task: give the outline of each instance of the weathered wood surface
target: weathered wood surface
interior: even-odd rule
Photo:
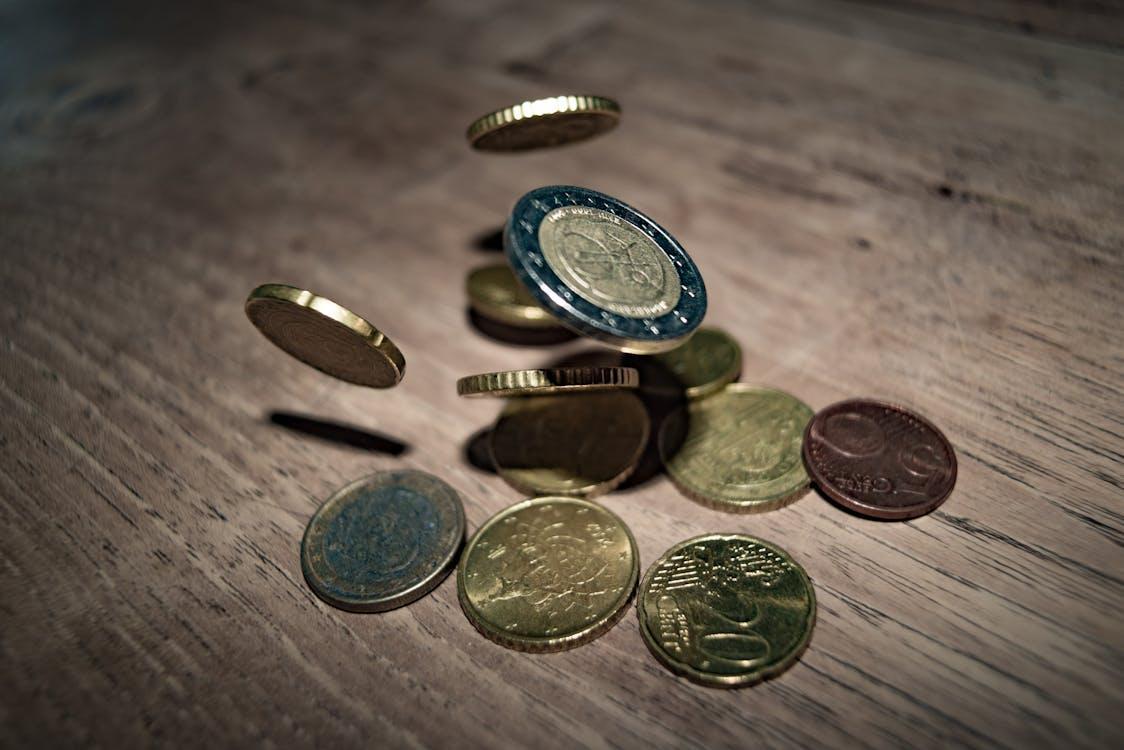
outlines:
[[[445,2],[368,7],[345,3],[27,3],[0,8],[0,673],[0,744],[205,745],[750,746],[1120,745],[1124,704],[1123,556],[1124,60],[1108,32],[1082,38],[1088,14],[1034,30],[924,3],[897,7],[803,1],[741,4]],[[440,475],[462,491],[471,529],[518,496],[465,459],[465,443],[495,417],[500,405],[456,398],[457,375],[545,362],[578,347],[516,348],[483,338],[466,320],[463,281],[468,269],[497,257],[477,245],[527,188],[567,182],[603,189],[645,210],[676,234],[702,266],[713,299],[708,321],[734,332],[747,353],[743,379],[782,386],[817,408],[846,396],[871,395],[910,403],[945,429],[960,454],[960,483],[942,510],[911,523],[875,523],[844,514],[815,494],[784,510],[752,517],[723,515],[687,501],[662,477],[603,499],[633,527],[645,567],[674,542],[709,530],[745,531],[782,543],[815,579],[820,615],[810,650],[785,676],[747,691],[716,692],[677,681],[647,654],[632,614],[596,643],[562,654],[528,657],[480,639],[459,611],[452,579],[415,605],[379,616],[352,615],[323,606],[302,583],[298,559],[300,533],[319,501],[344,482],[378,469],[413,466]],[[247,291],[264,280],[306,285],[370,317],[400,344],[410,364],[402,386],[378,393],[337,383],[279,354],[252,329],[240,310]],[[470,152],[462,127],[492,106],[563,90],[619,96],[626,117],[610,137],[562,151],[506,158]],[[371,434],[346,444],[286,429],[296,416],[355,424]]]

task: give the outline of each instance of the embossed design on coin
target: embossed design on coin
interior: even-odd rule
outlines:
[[[907,520],[930,512],[946,500],[956,483],[957,461],[952,446],[938,428],[922,417],[902,407],[865,399],[852,399],[822,409],[807,426],[802,453],[808,470],[816,484],[830,499],[859,514],[887,520]]]
[[[712,534],[694,538],[676,545],[649,569],[640,590],[637,607],[643,639],[657,659],[671,670],[694,681],[716,687],[743,687],[779,673],[795,662],[810,640],[816,610],[814,590],[804,570],[777,546],[748,536]]]
[[[630,318],[656,318],[674,309],[680,297],[680,278],[667,255],[640,229],[612,213],[588,206],[563,206],[553,210],[544,217],[539,229],[539,242],[546,260],[562,280],[577,293],[593,304]]]
[[[388,610],[418,599],[438,584],[451,570],[465,533],[463,510],[458,493],[439,479],[419,471],[397,471],[373,475],[347,485],[329,498],[311,519],[302,542],[301,562],[306,580],[317,595],[331,605],[352,611],[373,612]]]
[[[469,126],[466,136],[473,147],[479,150],[511,152],[558,146],[591,138],[614,128],[620,119],[620,108],[616,101],[603,97],[586,95],[563,95],[521,103],[493,112],[478,119]]]
[[[254,289],[246,300],[245,311],[252,323],[274,344],[292,356],[325,373],[348,382],[371,387],[384,388],[396,385],[404,374],[405,360],[398,348],[369,322],[331,301],[306,290],[279,284],[266,284]]]
[[[531,651],[553,651],[576,647],[604,633],[619,619],[637,583],[639,570],[636,544],[624,523],[614,514],[599,505],[576,498],[544,497],[519,503],[498,513],[479,529],[467,545],[458,570],[458,590],[462,609],[475,627],[487,637],[507,647]]]
[[[670,351],[650,356],[628,356],[623,363],[637,368],[640,374],[641,388],[645,393],[659,396],[678,397],[685,395],[689,399],[701,398],[719,391],[726,385],[736,380],[742,369],[742,349],[729,334],[717,328],[701,327],[685,343]]]
[[[808,488],[809,480],[801,458],[802,433],[812,414],[811,409],[794,397],[781,391],[742,384],[731,384],[712,396],[691,403],[665,420],[659,435],[660,454],[673,481],[689,497],[720,510],[736,512],[757,512],[779,508],[800,498]]]
[[[499,475],[509,484],[522,492],[533,495],[567,495],[593,497],[610,491],[627,478],[634,470],[648,438],[650,427],[648,414],[640,400],[629,392],[613,391],[599,393],[536,397],[509,401],[492,432],[490,445],[494,464]]]

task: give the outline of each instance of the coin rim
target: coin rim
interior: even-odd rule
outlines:
[[[275,346],[299,361],[319,371],[343,381],[374,388],[388,388],[398,384],[403,378],[406,364],[403,354],[390,339],[367,320],[327,298],[301,288],[277,283],[268,283],[256,287],[248,296],[244,304],[244,312],[255,327]],[[279,302],[291,304],[314,311],[332,323],[343,327],[360,338],[367,347],[381,355],[395,372],[396,377],[392,383],[377,383],[350,378],[298,355],[268,333],[253,316],[252,310],[256,302]]]
[[[603,129],[579,139],[563,141],[552,146],[563,145],[595,137],[616,127],[621,115],[621,107],[615,100],[597,95],[566,94],[521,102],[495,110],[474,120],[466,130],[466,138],[472,147],[480,151],[498,152],[523,151],[531,148],[512,149],[494,148],[480,145],[487,136],[525,122],[541,121],[576,114],[592,114],[604,116],[609,125]],[[534,112],[551,104],[555,105],[553,111]],[[527,110],[531,110],[531,114],[525,114]]]
[[[958,477],[958,460],[954,447],[945,435],[934,423],[911,408],[891,402],[859,397],[846,399],[833,403],[816,412],[805,428],[802,446],[802,455],[805,468],[814,485],[829,499],[846,509],[866,518],[883,521],[906,521],[926,515],[935,510],[947,500],[955,487]],[[850,497],[824,479],[823,473],[815,469],[809,454],[809,442],[812,426],[821,414],[855,404],[863,404],[896,411],[904,414],[928,427],[945,447],[952,458],[951,479],[947,491],[935,499],[909,506],[900,506],[896,509],[888,509],[883,506],[875,506]]]
[[[466,290],[470,306],[479,314],[493,321],[522,328],[547,329],[558,329],[562,328],[556,319],[547,311],[537,304],[531,305],[516,302],[502,303],[489,298],[480,292],[480,286],[488,286],[483,279],[485,273],[500,270],[511,275],[513,283],[521,287],[521,283],[511,270],[507,263],[499,263],[478,267],[470,271],[466,278]]]
[[[762,513],[780,509],[794,503],[807,494],[811,487],[811,477],[805,468],[805,474],[808,479],[804,484],[788,493],[755,501],[738,502],[705,494],[702,489],[688,484],[672,470],[668,463],[674,456],[666,457],[668,435],[679,413],[692,407],[699,407],[724,392],[741,393],[752,391],[769,391],[781,394],[793,399],[812,412],[811,407],[805,402],[788,392],[778,388],[756,385],[749,383],[733,382],[727,384],[720,390],[704,398],[692,400],[676,409],[662,422],[657,439],[657,447],[661,463],[670,479],[680,492],[690,499],[712,509],[728,513],[747,514]],[[803,464],[804,432],[802,432],[800,455]]]
[[[540,304],[563,325],[579,334],[613,346],[627,353],[650,354],[668,351],[685,342],[701,324],[707,310],[707,297],[705,285],[697,266],[679,243],[661,226],[623,201],[587,188],[563,185],[552,185],[531,190],[517,201],[504,228],[505,254],[517,278]],[[630,318],[612,313],[586,300],[560,278],[545,260],[538,239],[539,228],[544,217],[553,209],[571,205],[597,208],[617,216],[645,232],[670,259],[679,276],[682,294],[676,308],[656,318]],[[556,199],[565,198],[566,203],[556,203],[545,212],[534,205],[536,201],[546,204],[545,196]],[[523,221],[533,229],[516,232],[515,226]],[[660,334],[651,334],[644,320],[662,330]],[[680,321],[676,313],[687,319],[686,324]],[[570,296],[563,298],[560,288]],[[610,325],[606,316],[616,322]]]
[[[331,606],[347,611],[362,613],[384,612],[404,606],[418,600],[436,588],[452,571],[458,559],[458,553],[464,546],[466,534],[466,521],[462,498],[456,489],[436,476],[413,468],[373,473],[353,481],[332,493],[321,505],[307,523],[301,542],[301,567],[305,580],[315,595]],[[449,493],[455,510],[455,541],[437,566],[425,577],[411,587],[389,596],[337,598],[323,589],[310,561],[309,538],[314,526],[330,508],[364,485],[377,483],[382,487],[403,474],[421,478],[441,491]]]
[[[607,390],[638,388],[639,374],[634,367],[604,367],[567,367],[526,369],[475,374],[459,378],[456,385],[458,395],[471,398],[494,397],[529,396],[579,392],[584,393]]]
[[[465,545],[457,569],[458,600],[466,617],[476,630],[493,642],[514,650],[537,653],[545,653],[567,650],[587,644],[608,632],[624,615],[638,587],[640,574],[639,549],[630,528],[618,515],[606,507],[583,498],[551,495],[531,498],[501,509],[480,526]],[[465,581],[466,569],[471,553],[480,538],[499,521],[520,510],[550,503],[563,503],[574,504],[605,513],[621,526],[629,542],[632,556],[631,572],[623,593],[609,613],[578,631],[562,636],[523,636],[510,634],[485,620],[468,598]]]
[[[817,619],[817,602],[814,585],[806,571],[787,551],[776,544],[747,534],[730,533],[706,533],[680,542],[674,545],[649,566],[638,588],[636,596],[636,611],[642,638],[649,650],[660,663],[675,674],[703,686],[730,689],[751,686],[776,676],[790,668],[797,662],[809,646]],[[791,652],[782,660],[765,668],[742,675],[713,675],[677,661],[658,647],[656,638],[648,630],[646,612],[644,606],[645,594],[655,570],[675,553],[692,544],[715,539],[748,541],[769,547],[785,557],[802,578],[809,594],[809,620],[803,636]]]
[[[602,482],[584,485],[579,488],[568,490],[553,488],[546,489],[518,479],[512,476],[512,470],[501,464],[497,459],[495,453],[495,439],[496,429],[512,405],[506,406],[489,433],[488,446],[489,457],[497,475],[510,486],[520,492],[536,496],[548,491],[552,497],[570,497],[590,499],[607,494],[619,486],[635,472],[651,437],[652,424],[650,415],[642,399],[631,393],[640,409],[644,419],[642,432],[637,449],[625,468],[616,476]]]

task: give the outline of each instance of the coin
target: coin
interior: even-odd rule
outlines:
[[[703,320],[707,304],[706,290],[697,267],[679,244],[663,228],[619,200],[583,187],[554,186],[535,189],[518,200],[505,229],[504,242],[508,260],[517,278],[543,308],[572,330],[627,352],[645,354],[670,350],[684,342]]]
[[[532,369],[486,373],[462,377],[457,382],[458,395],[470,397],[491,396],[495,397],[536,395],[569,392],[585,392],[624,388],[635,388],[638,384],[638,373],[634,368],[620,367],[563,367],[559,368]]]
[[[759,512],[778,508],[797,500],[808,489],[809,481],[801,456],[803,430],[812,416],[811,409],[793,396],[778,390],[741,384],[730,384],[716,394],[690,403],[665,420],[658,437],[661,457],[674,483],[691,498],[720,510],[734,512]]]
[[[356,481],[337,491],[320,507],[307,526],[302,543],[301,562],[306,581],[319,597],[335,607],[356,612],[379,612],[405,605],[423,596],[439,584],[452,569],[465,535],[465,519],[458,492],[436,477],[420,471],[404,470],[376,474]]]
[[[254,289],[246,300],[245,311],[252,323],[274,344],[294,357],[329,375],[356,384],[379,388],[395,386],[404,375],[405,360],[398,348],[369,322],[332,301],[302,289],[280,284],[265,284]]]
[[[479,118],[468,127],[466,137],[475,149],[489,151],[519,151],[556,146],[588,139],[612,129],[617,125],[620,117],[619,103],[604,97],[585,95],[563,95],[521,103],[501,109]]]
[[[472,270],[467,279],[467,291],[471,307],[479,314],[494,321],[508,325],[526,328],[556,328],[560,325],[547,311],[542,308],[518,281],[507,264],[495,264]]]
[[[640,376],[642,390],[648,394],[664,396],[684,395],[690,399],[702,398],[720,390],[739,376],[742,363],[742,352],[736,341],[727,333],[717,328],[701,327],[685,343],[670,351],[652,356],[629,355],[624,362],[637,368]]]
[[[639,571],[637,546],[628,528],[614,513],[594,503],[576,498],[544,497],[521,502],[496,514],[479,529],[467,545],[458,569],[458,595],[463,610],[474,627],[489,639],[513,649],[541,652],[565,650],[587,643],[607,631],[620,618],[635,589]]]
[[[853,399],[834,404],[818,412],[807,427],[804,440],[803,457],[808,470],[816,484],[830,499],[861,515],[888,520],[904,520],[924,515],[939,506],[951,493],[957,478],[957,460],[952,446],[939,429],[926,419],[900,406],[864,399]]]
[[[550,396],[513,400],[508,403],[492,431],[490,449],[497,472],[509,485],[529,495],[559,495],[592,497],[613,490],[634,471],[649,434],[649,417],[641,401],[634,394],[624,391]]]
[[[806,573],[784,550],[768,542],[739,534],[709,534],[690,539],[672,547],[647,571],[639,593],[637,607],[642,638],[654,656],[670,670],[693,681],[712,687],[742,687],[776,675],[793,665],[810,641],[816,614],[815,591]]]

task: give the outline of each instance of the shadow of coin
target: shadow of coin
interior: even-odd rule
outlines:
[[[662,394],[654,395],[642,389],[638,393],[643,404],[648,413],[651,425],[651,431],[636,469],[622,484],[619,489],[626,490],[640,486],[664,473],[664,457],[660,448],[661,433],[666,432],[663,437],[665,444],[663,450],[668,459],[673,457],[680,449],[686,436],[689,418],[687,410],[683,408],[688,402],[681,388],[678,396]]]
[[[550,346],[570,341],[576,338],[575,334],[562,327],[534,328],[525,328],[494,321],[468,308],[466,314],[470,325],[477,331],[487,337],[505,344],[530,347],[541,346]]]
[[[492,427],[488,426],[479,430],[468,438],[464,445],[463,454],[467,462],[475,468],[486,473],[496,474],[496,468],[493,462],[489,445],[492,433]]]
[[[493,252],[503,252],[503,237],[504,227],[500,226],[499,228],[485,231],[477,235],[473,240],[472,246],[478,250]]]
[[[382,433],[350,425],[289,412],[276,411],[269,413],[268,418],[271,423],[291,431],[316,438],[328,442],[369,452],[398,456],[411,450],[408,444]]]
[[[605,349],[594,349],[590,348],[568,353],[552,360],[542,365],[545,369],[573,367],[618,367],[622,365],[622,354],[616,351]]]

